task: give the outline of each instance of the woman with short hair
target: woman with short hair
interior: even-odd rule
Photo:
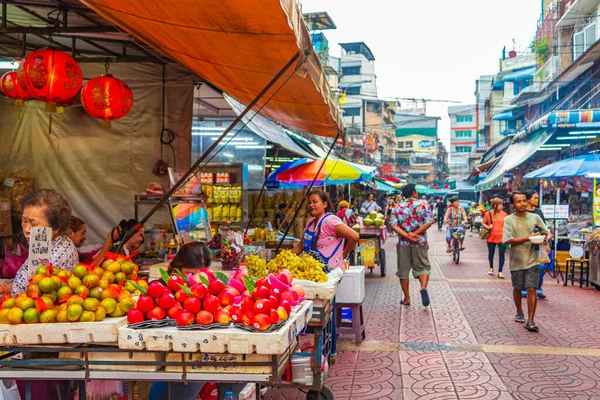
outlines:
[[[52,228],[52,242],[50,256],[50,262],[52,266],[71,271],[79,262],[78,253],[75,245],[67,234],[70,225],[71,207],[58,191],[51,189],[39,189],[26,196],[22,202],[22,227],[25,238],[29,243],[32,229],[36,227],[45,228]],[[18,271],[15,277],[11,293],[13,297],[25,292],[29,282],[29,260],[28,258]]]

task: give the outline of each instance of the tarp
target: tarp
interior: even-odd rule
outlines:
[[[502,157],[483,181],[476,185],[476,191],[480,191],[487,190],[495,186],[502,180],[505,173],[513,169],[529,158],[533,154],[552,136],[554,130],[547,130],[543,129],[528,135],[525,139],[511,143]]]
[[[379,179],[375,178],[375,186],[376,184],[375,190],[382,191],[388,194],[399,193],[401,193],[401,189],[393,186],[387,183],[386,181]]]
[[[314,50],[297,0],[182,0],[174,1],[152,0],[80,0],[86,5],[108,20],[160,52],[185,66],[216,87],[245,104],[249,104],[278,72],[300,51],[302,64],[298,71],[289,70],[266,96],[265,101],[290,78],[262,110],[261,114],[273,120],[309,133],[334,138],[342,128],[341,119],[318,57]],[[264,104],[264,100],[258,103],[258,107]]]
[[[532,179],[535,178],[558,179],[577,177],[584,177],[589,174],[596,174],[600,173],[600,154],[588,154],[580,156],[566,159],[555,162],[525,175],[524,178]]]
[[[513,118],[513,114],[512,111],[507,111],[496,114],[492,118],[492,120],[499,120],[497,121],[504,120],[509,120]]]
[[[510,73],[506,75],[501,79],[504,81],[515,81],[529,79],[533,78],[534,75],[536,71],[536,66],[518,70]]]
[[[304,150],[291,139],[282,126],[252,111],[251,111],[242,118],[242,123],[246,124],[248,128],[258,135],[270,142],[275,143],[303,157],[315,159],[315,155]],[[225,93],[224,96],[225,99],[237,116],[240,115],[246,107],[246,106]]]
[[[101,244],[112,227],[124,218],[133,218],[133,195],[144,192],[149,182],[157,182],[168,188],[168,177],[159,178],[151,172],[161,153],[160,137],[162,126],[162,65],[152,64],[112,63],[110,69],[111,73],[128,84],[134,94],[134,104],[129,114],[121,119],[112,122],[112,129],[103,129],[101,121],[90,116],[80,104],[68,107],[62,123],[54,113],[51,135],[48,130],[49,115],[44,112],[44,102],[26,101],[21,119],[13,101],[0,95],[0,170],[16,172],[25,172],[34,177],[34,188],[53,188],[60,192],[72,206],[74,214],[87,222],[88,244]],[[177,134],[173,144],[177,169],[188,169],[191,163],[191,135],[194,74],[176,65],[168,65],[166,69],[166,114],[165,125]],[[90,78],[106,72],[103,63],[80,63],[84,77]],[[167,213],[161,211],[151,219],[147,227],[170,221]],[[170,166],[174,166],[171,149],[163,147],[164,159]],[[148,211],[147,206],[139,211]]]

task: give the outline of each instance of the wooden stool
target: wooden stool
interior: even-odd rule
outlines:
[[[568,258],[566,261],[566,269],[564,286],[568,286],[567,285],[570,280],[573,286],[575,282],[579,282],[582,289],[583,285],[585,281],[586,287],[589,287],[589,273],[590,275],[589,261],[588,259],[584,259]],[[575,267],[577,263],[579,266],[579,278],[575,278]],[[587,273],[584,280],[584,270]]]
[[[365,326],[362,308],[362,303],[336,303],[336,335],[355,335],[355,344],[360,345],[363,339],[366,339]],[[342,322],[342,308],[350,308],[352,312],[352,322]]]

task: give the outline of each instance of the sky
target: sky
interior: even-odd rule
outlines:
[[[498,72],[503,47],[510,51],[515,40],[517,52],[526,52],[535,35],[536,25],[541,13],[541,0],[414,0],[300,0],[303,6],[303,12],[327,11],[337,26],[336,30],[323,31],[329,42],[330,54],[340,57],[341,49],[336,43],[353,42],[365,42],[374,53],[379,97],[384,99],[403,97],[458,101],[467,104],[475,102],[475,81],[479,76]],[[439,126],[439,135],[448,148],[450,129],[446,107],[460,104],[427,102],[427,115],[444,117]]]

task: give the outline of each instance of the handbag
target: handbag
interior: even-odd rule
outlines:
[[[490,230],[484,227],[483,226],[480,230],[479,235],[480,239],[485,240],[489,237]],[[490,216],[490,222],[493,224],[492,214],[490,210],[488,213]],[[485,216],[484,219],[485,221]]]
[[[8,246],[5,246],[4,260],[0,260],[0,273],[3,279],[13,279],[18,271],[21,267],[26,261],[28,257],[28,251],[22,244],[18,244],[14,252],[10,251]]]

